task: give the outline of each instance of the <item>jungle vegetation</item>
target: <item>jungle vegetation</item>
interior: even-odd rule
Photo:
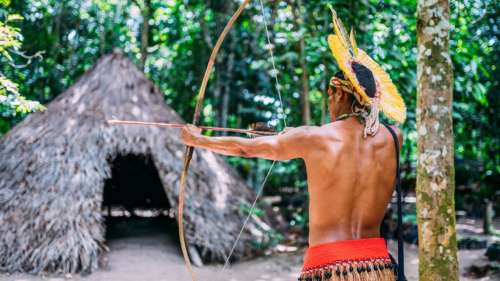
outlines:
[[[238,1],[161,0],[0,0],[0,134],[5,134],[31,112],[39,110],[70,86],[103,55],[118,49],[144,70],[147,76],[158,85],[164,94],[165,101],[186,120],[191,120],[197,91],[211,50],[219,33],[238,5]],[[405,140],[402,152],[403,174],[403,188],[407,194],[413,194],[415,187],[417,151],[416,109],[417,61],[417,0],[367,0],[357,1],[335,0],[285,1],[263,1],[268,22],[288,126],[317,125],[328,122],[325,91],[329,79],[338,69],[328,49],[326,39],[331,30],[331,16],[326,4],[332,4],[348,27],[354,28],[359,46],[385,67],[398,87],[408,107],[408,119],[403,125]],[[456,207],[470,216],[484,216],[484,202],[498,202],[500,179],[500,130],[498,68],[499,33],[498,0],[459,0],[450,2],[450,45],[453,68],[453,111],[456,181]],[[237,22],[224,43],[208,88],[203,113],[202,125],[244,128],[255,122],[263,122],[281,129],[280,114],[263,18],[258,1],[254,1]],[[301,161],[278,163],[265,189],[265,195],[282,195],[288,225],[299,230],[306,229],[306,181]],[[251,186],[258,187],[271,163],[265,161],[229,157],[230,162],[241,173]],[[417,221],[410,213],[405,219]]]

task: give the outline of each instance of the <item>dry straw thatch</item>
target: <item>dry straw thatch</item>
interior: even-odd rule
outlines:
[[[162,93],[128,60],[118,53],[104,57],[73,86],[49,104],[46,111],[32,114],[0,140],[0,271],[41,273],[46,272],[91,272],[99,267],[99,260],[106,251],[104,238],[105,227],[101,210],[102,206],[104,182],[111,176],[110,160],[123,155],[150,155],[159,175],[170,205],[175,208],[177,204],[179,182],[184,146],[179,142],[178,131],[148,127],[108,125],[105,120],[113,118],[167,122],[184,122],[173,110],[164,104]],[[186,237],[189,244],[196,247],[204,260],[223,260],[229,251],[241,226],[245,215],[240,212],[242,204],[248,204],[254,195],[233,170],[218,156],[206,151],[196,150],[191,167],[187,186],[185,215]],[[252,218],[249,229],[244,234],[234,253],[236,259],[251,254],[252,241],[263,239],[262,223],[256,218]]]

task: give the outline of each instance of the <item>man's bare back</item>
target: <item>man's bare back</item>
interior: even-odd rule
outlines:
[[[394,142],[389,132],[383,127],[375,137],[363,138],[363,126],[354,117],[346,120],[328,124],[317,129],[317,145],[307,148],[312,151],[305,160],[307,171],[310,198],[309,211],[309,246],[335,241],[375,237],[380,237],[380,225],[393,192],[395,177],[396,160]]]
[[[197,128],[190,126],[183,130],[182,139],[185,144],[210,150],[226,155],[264,158],[274,160],[285,160],[302,158],[306,165],[310,198],[309,207],[309,245],[313,246],[321,243],[362,238],[378,237],[381,222],[392,194],[395,177],[396,159],[393,139],[385,128],[381,128],[378,134],[372,137],[363,138],[363,125],[353,117],[345,120],[327,124],[321,127],[307,126],[290,129],[280,135],[250,139],[235,137],[203,137]]]

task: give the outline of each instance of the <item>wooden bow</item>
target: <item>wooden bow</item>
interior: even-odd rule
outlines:
[[[219,37],[211,53],[197,97],[197,100],[192,124],[198,126],[200,122],[201,112],[202,107],[208,81],[221,46],[226,36],[235,22],[249,3],[251,0],[244,0],[226,25]],[[183,219],[185,195],[185,188],[189,167],[194,150],[194,148],[190,146],[186,146],[184,158],[183,168],[180,181],[178,209],[178,226],[181,248],[185,263],[193,281],[195,281],[196,277],[194,273],[188,253],[184,233],[184,228]]]

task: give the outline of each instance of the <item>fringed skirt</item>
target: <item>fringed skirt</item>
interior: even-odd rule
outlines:
[[[395,281],[394,266],[390,258],[384,238],[366,238],[368,239],[349,240],[339,241],[317,245],[309,248],[305,257],[303,269],[298,280],[301,281],[322,281],[326,280],[331,281]]]

